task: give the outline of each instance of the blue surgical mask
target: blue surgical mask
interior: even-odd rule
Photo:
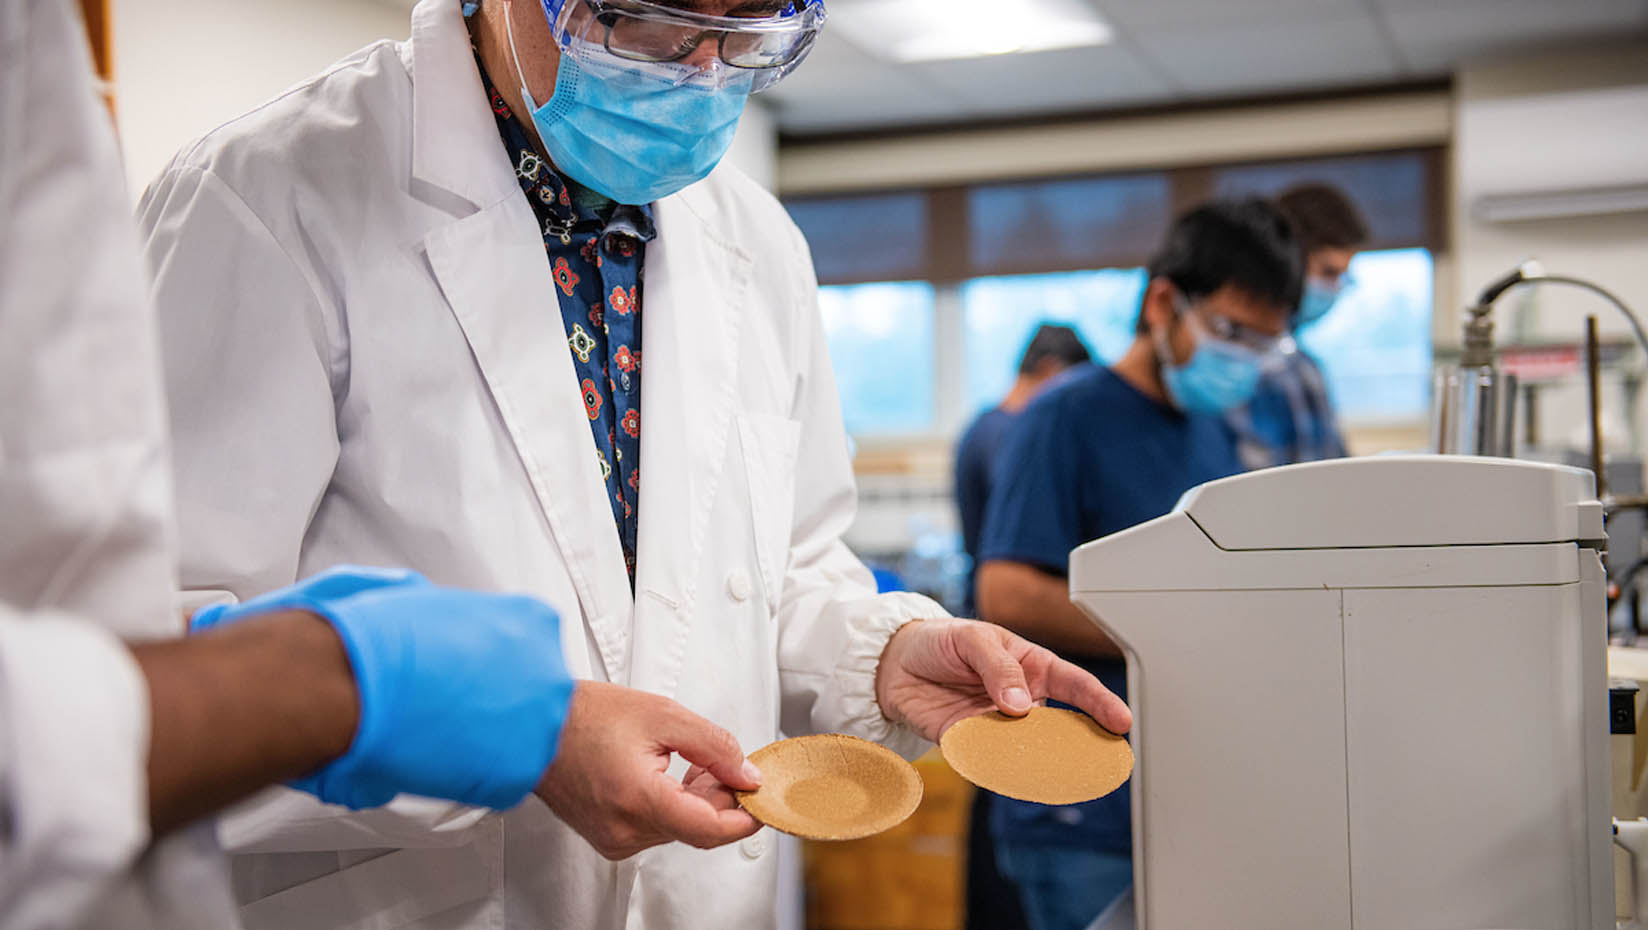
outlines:
[[[550,101],[539,106],[526,87],[514,46],[511,14],[506,12],[506,25],[522,94],[540,138],[555,167],[573,180],[621,204],[644,205],[674,193],[709,175],[729,149],[752,84],[750,77],[728,83],[697,79],[693,68],[676,64],[646,64],[624,61],[600,49],[563,50],[559,62],[556,88]]]
[[[1165,333],[1156,340],[1156,347],[1166,391],[1174,407],[1188,414],[1218,415],[1247,403],[1256,392],[1260,380],[1263,357],[1251,349],[1215,338],[1202,330],[1188,313],[1183,313],[1187,325],[1191,326],[1196,342],[1192,355],[1184,364],[1175,366]]]
[[[1344,288],[1340,285],[1326,285],[1314,279],[1307,279],[1294,323],[1295,329],[1307,327],[1326,316],[1336,303]]]

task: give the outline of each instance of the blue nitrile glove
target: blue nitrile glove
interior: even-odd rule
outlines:
[[[558,615],[546,605],[530,597],[488,594],[437,587],[414,573],[340,567],[287,589],[260,596],[241,605],[205,608],[190,623],[195,631],[276,610],[303,609],[329,619],[345,646],[360,694],[360,722],[348,752],[318,772],[291,784],[326,801],[358,809],[383,805],[401,792],[500,809],[514,806],[539,783],[553,756],[574,688],[562,662]]]

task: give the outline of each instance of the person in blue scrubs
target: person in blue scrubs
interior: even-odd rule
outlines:
[[[1209,203],[1179,218],[1152,262],[1132,346],[1114,366],[1076,368],[1031,403],[1013,425],[993,472],[995,483],[984,524],[978,585],[980,614],[1052,649],[1089,669],[1118,694],[1125,693],[1125,667],[1118,647],[1070,603],[1066,576],[1069,551],[1084,543],[1168,513],[1185,490],[1244,470],[1224,414],[1251,399],[1264,360],[1285,333],[1302,286],[1302,257],[1290,225],[1269,201],[1249,199]],[[1016,884],[1033,930],[1082,930],[1132,882],[1130,793],[1124,789],[1090,803],[1055,808],[1003,799],[994,806],[992,828],[1001,871]]]
[[[954,491],[959,515],[964,549],[971,560],[963,602],[963,616],[973,616],[976,612],[974,585],[982,524],[991,488],[990,469],[1014,416],[1023,410],[1036,395],[1069,368],[1092,360],[1090,351],[1074,328],[1063,324],[1043,323],[1035,330],[1020,361],[1015,382],[999,404],[979,414],[964,433],[955,453]],[[981,789],[975,792],[969,818],[965,904],[965,930],[1017,930],[1027,927],[1014,887],[1003,879],[995,862],[993,839],[989,831],[990,812],[995,796]]]
[[[1244,464],[1252,469],[1342,457],[1347,453],[1321,365],[1290,336],[1269,361],[1251,403],[1232,411],[1227,418],[1236,435]],[[1364,217],[1345,193],[1329,185],[1312,183],[1295,186],[1275,198],[1278,208],[1290,220],[1304,254],[1305,278],[1301,301],[1292,323],[1295,334],[1323,319],[1334,307],[1343,291],[1352,284],[1348,266],[1371,236]]]

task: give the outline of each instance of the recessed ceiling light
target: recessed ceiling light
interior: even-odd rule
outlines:
[[[838,31],[850,41],[878,56],[900,62],[936,61],[1101,45],[1112,39],[1111,29],[1084,0],[857,0],[835,0],[827,5],[831,14],[827,29]]]

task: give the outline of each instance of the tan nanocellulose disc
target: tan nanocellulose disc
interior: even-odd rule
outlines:
[[[1106,730],[1088,716],[1074,711],[1036,706],[1024,717],[1016,718],[993,712],[959,721],[941,736],[940,746],[944,758],[953,769],[973,784],[1009,798],[1061,806],[1100,798],[1114,791],[1129,779],[1135,759],[1128,741]]]
[[[737,792],[739,803],[758,820],[785,833],[816,840],[848,840],[873,835],[900,824],[912,814],[921,801],[924,786],[916,769],[895,753],[875,743],[842,734],[821,734],[777,741],[750,754],[749,758],[762,772],[762,787],[755,792]]]

